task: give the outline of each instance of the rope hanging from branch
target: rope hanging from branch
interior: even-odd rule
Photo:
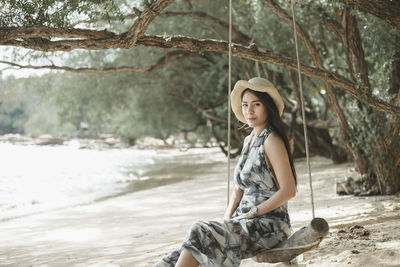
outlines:
[[[229,0],[229,36],[228,47],[229,45],[228,52],[228,66],[229,64],[228,71],[228,141],[227,156],[228,160],[227,167],[227,176],[228,174],[227,181],[227,205],[229,205],[230,182],[230,161],[231,139],[231,97],[230,99],[231,91],[231,76],[232,68],[231,70],[232,61],[231,63],[232,51],[232,0]]]
[[[312,184],[311,169],[309,155],[307,125],[305,113],[304,102],[302,82],[301,71],[301,66],[299,57],[299,53],[297,37],[296,24],[295,12],[295,8],[294,8],[297,1],[298,0],[291,0],[291,7],[293,23],[294,39],[295,43],[297,63],[297,67],[299,83],[300,92],[301,106],[303,122],[304,135],[306,152],[307,165],[309,178],[310,192],[312,211],[312,217],[315,218],[314,201]]]

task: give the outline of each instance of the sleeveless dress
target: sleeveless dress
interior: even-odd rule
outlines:
[[[250,141],[254,134],[254,130],[250,135],[245,138],[243,149],[234,173],[234,184],[243,190],[243,195],[241,200],[231,219],[226,219],[207,221],[199,221],[193,224],[188,233],[182,245],[181,249],[173,252],[152,267],[160,267],[175,266],[176,263],[183,248],[189,251],[195,259],[199,262],[201,267],[239,266],[242,259],[248,258],[252,257],[261,252],[272,248],[282,241],[286,240],[291,233],[290,221],[287,209],[287,203],[268,213],[251,219],[235,219],[235,217],[250,211],[251,207],[258,205],[270,198],[278,189],[275,178],[271,169],[267,163],[264,150],[264,141],[273,130],[271,126],[263,130],[258,136],[250,148]]]

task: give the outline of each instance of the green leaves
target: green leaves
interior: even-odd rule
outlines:
[[[9,27],[28,26],[37,25],[53,27],[66,27],[71,25],[76,21],[81,20],[86,18],[91,20],[100,18],[105,19],[115,16],[120,16],[121,20],[123,18],[118,1],[85,0],[81,1],[75,0],[64,1],[60,0],[37,0],[33,1],[25,0],[19,0],[5,1],[1,1],[2,7],[0,13],[0,25],[4,27]]]

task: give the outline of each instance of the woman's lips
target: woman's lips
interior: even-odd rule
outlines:
[[[249,118],[246,120],[250,121],[254,121],[256,119],[254,118]]]

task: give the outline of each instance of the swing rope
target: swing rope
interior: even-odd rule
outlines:
[[[303,91],[301,73],[301,66],[299,57],[299,53],[296,28],[295,7],[297,0],[290,0],[291,4],[292,17],[293,21],[294,39],[296,52],[297,68],[299,84],[300,92],[301,106],[303,122],[303,126],[305,143],[307,164],[309,178],[310,192],[311,203],[312,213],[312,217],[315,218],[314,198],[313,193],[310,160],[309,155],[308,138],[306,117],[305,113]],[[227,205],[229,204],[230,182],[230,164],[231,132],[231,101],[230,97],[231,91],[231,83],[232,61],[231,62],[232,53],[232,0],[229,0],[229,37],[228,62],[229,66],[228,71],[228,148],[227,155],[228,159],[227,196]],[[259,78],[260,76],[258,65],[258,61],[256,61],[256,65]]]
[[[230,0],[229,3],[229,39],[228,46],[229,44],[228,53],[228,66],[229,64],[228,71],[228,142],[227,155],[228,159],[227,170],[228,177],[227,178],[227,207],[229,204],[230,182],[230,162],[231,152],[230,154],[231,148],[231,97],[230,99],[231,91],[231,76],[232,70],[231,68],[232,64],[231,60],[232,54],[232,0]]]
[[[297,37],[296,24],[295,13],[295,9],[294,7],[297,1],[298,0],[291,0],[291,7],[293,22],[294,38],[296,51],[297,67],[298,76],[299,82],[300,94],[303,123],[304,134],[305,144],[306,153],[307,165],[309,177],[310,192],[312,211],[312,218],[315,218],[314,203],[313,191],[312,184],[311,169],[310,165],[309,152],[308,142],[307,125],[304,104],[303,91],[301,73],[301,66],[299,57],[299,53]]]

